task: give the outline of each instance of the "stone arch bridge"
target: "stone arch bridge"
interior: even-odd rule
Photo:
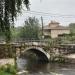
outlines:
[[[15,43],[14,42],[14,47],[16,51],[16,55],[19,56],[22,54],[23,54],[28,51],[30,51],[34,53],[38,56],[40,61],[44,61],[49,62],[50,58],[50,54],[43,48],[46,47],[48,45],[47,41],[41,42],[43,41],[20,41]]]
[[[23,52],[29,51],[29,50],[38,55],[38,57],[45,61],[48,61],[52,58],[54,57],[50,56],[50,52],[53,51],[52,54],[54,52],[55,57],[56,56],[61,54],[66,55],[66,54],[75,53],[75,44],[61,44],[55,47],[54,46],[52,50],[48,50],[48,51],[45,49],[43,49],[49,45],[49,42],[47,41],[24,41],[20,42],[22,41],[18,42],[15,46],[17,53],[18,54],[25,53]],[[19,48],[19,49],[18,50],[18,48]]]
[[[42,40],[40,41],[40,40],[37,40],[35,41],[35,40],[18,41],[18,42],[12,42],[12,43],[10,43],[9,45],[6,45],[5,43],[0,43],[0,50],[4,52],[6,51],[6,52],[10,50],[7,50],[7,48],[9,49],[10,47],[9,45],[11,45],[13,51],[15,51],[16,54],[15,54],[16,56],[20,56],[21,53],[25,53],[26,51],[32,51],[33,53],[37,54],[38,57],[41,58],[42,60],[44,60],[44,61],[49,61],[49,60],[52,57],[53,58],[52,56],[50,56],[51,51],[52,51],[52,53],[54,52],[55,53],[54,55],[56,54],[57,55],[59,53],[59,54],[70,54],[70,53],[75,53],[75,44],[61,44],[61,45],[59,45],[58,47],[57,46],[56,47],[53,47],[53,49],[52,50],[46,50],[46,47],[48,47],[49,43],[48,41]],[[0,52],[0,54],[2,54],[3,55],[3,53]],[[7,47],[7,46],[9,46]],[[5,53],[4,53],[5,54]],[[5,56],[5,55],[4,55]],[[11,55],[10,56],[11,56]]]

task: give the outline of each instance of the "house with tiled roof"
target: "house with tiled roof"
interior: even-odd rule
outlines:
[[[61,26],[59,22],[53,21],[51,21],[48,25],[44,26],[44,30],[43,28],[44,33],[44,37],[47,37],[56,38],[60,35],[65,34],[69,34],[70,32],[70,31],[69,27],[63,26]]]

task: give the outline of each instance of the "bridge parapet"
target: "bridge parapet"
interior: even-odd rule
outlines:
[[[32,44],[36,43],[41,44],[47,44],[48,42],[48,40],[17,40],[19,41],[15,41],[15,43],[23,43],[30,44],[28,43]]]

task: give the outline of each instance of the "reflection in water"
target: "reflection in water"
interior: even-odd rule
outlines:
[[[40,63],[36,61],[30,60],[20,58],[19,57],[17,61],[18,69],[21,70],[19,71],[24,70],[28,71],[28,74],[27,75],[75,75],[75,65],[73,64],[64,64],[50,63],[44,63],[40,62]],[[26,75],[27,74],[20,74],[22,75]]]

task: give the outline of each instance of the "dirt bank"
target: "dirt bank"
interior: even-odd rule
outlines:
[[[14,59],[12,58],[8,59],[0,59],[0,66],[7,64],[8,64],[14,65]]]

